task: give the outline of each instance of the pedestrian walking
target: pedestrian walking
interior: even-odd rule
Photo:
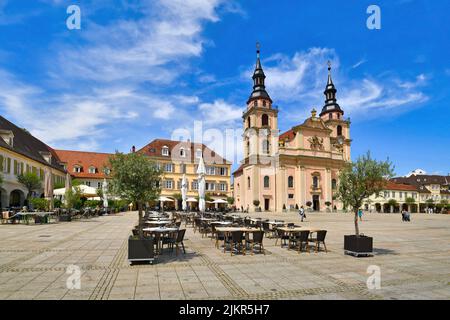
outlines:
[[[301,221],[302,223],[305,217],[306,219],[305,211],[303,206],[301,206],[299,210],[299,213],[301,217]]]
[[[358,211],[358,215],[361,222],[362,220],[363,210],[361,209],[359,209]]]

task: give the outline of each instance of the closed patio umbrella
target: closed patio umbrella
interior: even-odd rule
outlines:
[[[187,196],[187,183],[186,176],[184,173],[183,175],[181,187],[182,199],[182,210],[185,211],[186,211],[187,207],[187,202],[186,204]]]
[[[108,187],[106,179],[105,178],[102,184],[103,201],[103,206],[104,208],[108,208],[108,202],[107,187]]]
[[[206,171],[203,156],[201,156],[197,171],[198,177],[198,184],[199,204],[199,208],[200,212],[204,213],[206,208],[205,199],[205,192],[206,184],[205,177]]]
[[[53,175],[50,169],[46,167],[44,171],[44,196],[49,202],[49,209],[53,211],[53,187],[54,189]]]
[[[72,187],[72,180],[70,175],[67,171],[66,176],[65,187],[63,195],[64,197],[64,202],[67,206],[67,199],[65,199],[65,190],[70,190]]]

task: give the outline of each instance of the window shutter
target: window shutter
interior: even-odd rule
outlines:
[[[8,174],[11,173],[11,158],[7,158],[7,170]]]
[[[17,175],[18,173],[18,161],[16,160],[14,160],[14,174]]]
[[[3,160],[4,158],[1,154],[0,157],[0,172],[4,171],[3,170]]]

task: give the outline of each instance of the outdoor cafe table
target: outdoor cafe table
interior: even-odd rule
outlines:
[[[17,212],[16,214],[10,217],[10,219],[15,217],[19,217],[22,221],[22,219],[28,224],[31,217],[36,216],[42,217],[46,217],[54,214],[54,212]]]
[[[239,227],[217,227],[215,228],[217,232],[229,233],[234,232],[238,232],[240,231],[248,234],[249,233],[257,232],[261,230],[257,228]],[[225,240],[224,238],[223,246],[225,247]]]
[[[290,234],[288,235],[290,235],[293,233],[297,233],[303,231],[310,231],[310,237],[312,233],[323,230],[324,229],[315,228],[307,227],[309,228],[299,226],[297,227],[277,227],[279,228],[277,229]]]
[[[156,228],[144,228],[143,231],[144,232],[156,235],[155,236],[156,244],[156,251],[158,255],[160,253],[160,249],[162,245],[162,240],[164,235],[171,233],[176,232],[180,229],[177,228],[176,228],[154,227]]]
[[[165,225],[173,223],[173,221],[171,220],[167,220],[155,221],[151,221],[147,220],[146,222],[145,220],[145,224],[156,225]]]
[[[209,223],[212,225],[221,225],[225,226],[230,225],[234,222],[228,221],[213,221]]]

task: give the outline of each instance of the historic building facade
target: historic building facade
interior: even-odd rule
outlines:
[[[314,108],[311,112],[311,116],[302,123],[281,134],[278,128],[278,114],[279,110],[272,105],[272,101],[265,87],[265,76],[261,63],[258,48],[255,70],[253,76],[253,90],[247,102],[247,107],[243,114],[243,122],[244,128],[243,137],[244,157],[239,168],[233,173],[235,201],[237,208],[248,209],[252,211],[259,207],[263,210],[270,211],[280,211],[302,205],[306,208],[309,204],[313,210],[322,210],[335,208],[340,209],[342,205],[332,197],[336,189],[339,170],[350,160],[350,121],[343,118],[344,112],[336,101],[336,89],[332,80],[330,62],[328,66],[328,78],[324,92],[325,98],[325,103],[319,115]]]
[[[73,179],[77,179],[80,183],[94,188],[101,189],[104,179],[110,179],[111,167],[109,163],[109,159],[112,154],[106,153],[92,152],[65,150],[54,150],[59,160],[59,164],[64,167]]]
[[[164,139],[155,139],[145,146],[136,151],[133,146],[132,152],[138,152],[146,155],[158,165],[163,170],[163,175],[161,189],[161,196],[175,200],[164,205],[179,207],[179,198],[181,194],[181,185],[183,174],[186,174],[187,184],[187,197],[195,199],[198,195],[198,177],[197,170],[200,157],[203,157],[206,168],[206,194],[210,197],[211,201],[220,199],[225,200],[232,195],[231,188],[231,163],[203,144],[189,141],[176,141]],[[197,207],[197,202],[189,202],[191,208]]]
[[[43,186],[45,170],[49,170],[53,176],[53,182],[63,184],[65,181],[65,171],[63,167],[59,165],[58,158],[54,150],[50,147],[23,129],[18,127],[0,115],[0,173],[3,178],[3,182],[0,186],[0,208],[15,207],[20,207],[24,205],[28,191],[17,179],[18,175],[31,172],[36,174],[41,180],[42,184],[41,188],[33,192],[33,197],[43,197]]]

